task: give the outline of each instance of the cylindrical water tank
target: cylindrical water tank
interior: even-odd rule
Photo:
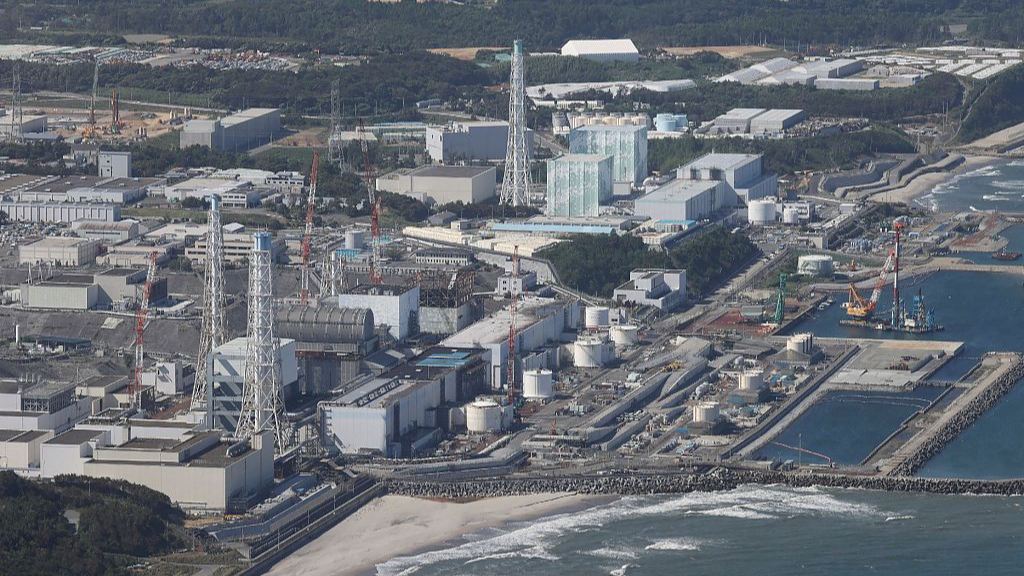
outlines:
[[[693,407],[693,421],[699,423],[713,423],[719,418],[719,407],[717,403],[709,402],[702,402]]]
[[[348,250],[359,250],[363,248],[365,235],[364,231],[358,230],[348,230],[345,234],[345,248]]]
[[[523,395],[527,398],[549,398],[553,396],[553,373],[549,370],[537,369],[539,370],[528,370],[523,372]]]
[[[610,327],[609,334],[612,342],[619,346],[635,346],[639,341],[639,327],[632,325],[622,325]]]
[[[467,428],[469,432],[478,433],[484,433],[497,432],[501,430],[501,406],[492,400],[480,400],[472,403],[466,406],[466,418]]]
[[[773,200],[762,199],[750,201],[748,208],[748,221],[754,225],[764,225],[774,223],[776,218],[776,205]]]
[[[832,256],[811,254],[799,256],[797,270],[799,274],[821,277],[831,277],[834,273],[834,264]]]
[[[800,214],[798,209],[794,208],[785,208],[783,212],[783,224],[790,225],[798,225],[800,222]]]
[[[585,326],[589,329],[599,329],[610,325],[610,311],[608,307],[600,306],[587,306],[585,313]]]
[[[677,129],[677,123],[675,115],[666,113],[661,113],[656,116],[654,122],[655,130],[661,132],[675,132]]]
[[[809,333],[802,333],[791,336],[787,341],[787,350],[804,354],[810,354],[813,346],[813,335]]]
[[[764,380],[763,373],[758,370],[752,370],[742,373],[740,377],[739,389],[747,391],[756,391],[762,388],[764,384]]]
[[[564,128],[568,126],[568,120],[564,112],[559,111],[552,114],[552,124],[553,128]]]
[[[581,339],[574,343],[574,366],[584,368],[591,368],[602,367],[605,363],[606,359],[605,342],[599,339]]]

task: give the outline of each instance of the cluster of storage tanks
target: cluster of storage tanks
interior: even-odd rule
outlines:
[[[640,340],[640,330],[638,326],[621,322],[618,311],[605,306],[588,306],[584,313],[584,325],[587,332],[579,337],[573,347],[574,363],[576,367],[600,367],[615,359],[615,349],[636,346]]]
[[[750,202],[748,206],[748,222],[753,225],[765,226],[776,223],[780,215],[778,206],[774,200],[770,199],[758,199]],[[800,210],[794,207],[783,207],[781,215],[782,223],[786,225],[800,225]]]

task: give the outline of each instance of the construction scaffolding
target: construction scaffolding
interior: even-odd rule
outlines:
[[[424,307],[451,308],[456,308],[468,302],[472,299],[475,280],[475,271],[466,269],[450,272],[431,270],[419,276],[418,281],[420,289],[420,305]]]

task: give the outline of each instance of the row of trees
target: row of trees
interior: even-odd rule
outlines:
[[[690,137],[652,140],[649,144],[648,163],[651,168],[664,173],[712,151],[725,152],[764,154],[765,170],[783,174],[789,174],[804,170],[817,170],[848,169],[857,165],[859,160],[881,153],[914,153],[915,145],[898,131],[878,125],[863,131],[815,137],[774,140],[751,140],[737,137],[731,138],[701,139]]]
[[[558,49],[567,39],[632,37],[644,46],[745,44],[763,42],[778,44],[860,44],[934,42],[948,38],[944,25],[967,17],[992,16],[975,29],[1009,34],[1011,30],[993,25],[995,14],[1014,14],[1017,7],[1002,0],[989,9],[982,0],[902,0],[898,3],[881,0],[791,0],[785,3],[752,0],[523,0],[493,3],[380,3],[355,0],[231,0],[211,3],[186,0],[121,2],[114,0],[86,0],[65,6],[46,3],[15,3],[0,24],[14,34],[18,23],[46,25],[55,30],[94,31],[109,35],[128,33],[154,33],[195,36],[225,43],[273,41],[305,44],[331,51],[396,53],[423,47],[510,45],[517,38],[525,39],[531,48]]]
[[[716,227],[684,242],[676,248],[666,253],[649,250],[639,237],[625,235],[581,235],[542,251],[539,255],[547,259],[555,266],[563,283],[568,287],[603,297],[610,297],[616,287],[628,280],[630,271],[639,268],[679,268],[687,270],[688,291],[695,297],[700,297],[757,254],[758,248],[744,234],[732,234],[721,228]]]

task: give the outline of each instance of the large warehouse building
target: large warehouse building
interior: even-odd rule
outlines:
[[[599,205],[610,201],[613,194],[613,157],[606,154],[570,154],[547,160],[547,216],[599,216]]]
[[[700,220],[707,218],[722,208],[734,205],[735,195],[727,192],[724,184],[718,181],[674,179],[635,201],[634,214],[648,217],[654,220],[671,220],[675,221]]]
[[[637,62],[640,58],[639,52],[631,39],[599,39],[597,40],[569,40],[561,49],[562,56],[570,56],[599,61],[610,61]]]
[[[23,244],[18,247],[19,257],[19,264],[50,264],[69,267],[80,266],[93,263],[98,256],[101,246],[99,241],[86,238],[72,237],[62,237],[50,236],[28,244]]]
[[[611,155],[613,159],[613,181],[617,188],[621,183],[631,188],[640,187],[647,175],[647,166],[648,146],[646,126],[621,125],[601,125],[596,124],[581,127],[570,132],[568,138],[570,154],[590,154]]]
[[[443,127],[428,126],[425,137],[427,152],[434,162],[475,161],[496,161],[505,159],[508,136],[508,123],[504,121],[467,121],[465,122],[455,122]],[[533,156],[533,131],[527,128],[527,154]]]
[[[257,146],[269,143],[281,134],[280,110],[271,108],[251,108],[217,120],[193,120],[186,123],[180,135],[180,148],[184,149],[196,145],[212,148],[221,151],[236,152],[245,151]]]
[[[121,220],[121,207],[117,204],[58,202],[26,202],[5,200],[0,202],[0,210],[6,213],[11,221],[39,223],[64,223],[69,224],[78,220],[93,220],[109,222],[115,222]]]
[[[405,169],[397,170],[376,179],[377,190],[409,196],[428,204],[445,204],[459,202],[470,204],[481,202],[494,197],[496,189],[496,169],[492,167],[462,166],[423,166],[411,170]]]
[[[576,332],[580,322],[580,302],[531,297],[522,297],[518,305],[516,328],[517,373],[527,370],[542,368],[558,368],[558,347],[563,332]],[[490,352],[492,386],[496,389],[504,384],[506,377],[510,316],[507,309],[501,309],[442,341],[442,346],[463,349],[482,348]]]
[[[762,155],[711,153],[677,169],[677,179],[688,180],[711,180],[724,182],[727,195],[734,195],[745,204],[752,200],[767,197],[774,197],[778,189],[778,177],[774,174],[764,174],[762,168]],[[731,205],[733,201],[724,205]]]

